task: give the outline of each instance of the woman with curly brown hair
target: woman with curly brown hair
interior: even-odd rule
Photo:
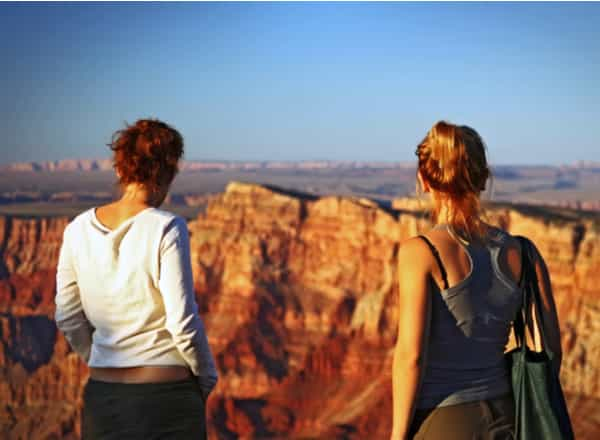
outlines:
[[[194,295],[187,224],[183,218],[159,209],[178,170],[178,164],[183,152],[183,139],[177,131],[162,121],[145,119],[114,133],[111,148],[114,153],[114,166],[122,192],[120,199],[112,203],[88,210],[76,217],[65,229],[57,271],[56,322],[72,347],[90,367],[90,378],[83,390],[82,439],[200,439],[206,437],[205,401],[217,380],[217,373]]]
[[[522,261],[519,241],[506,232],[485,222],[480,211],[480,195],[490,174],[483,141],[476,131],[469,127],[438,121],[417,148],[418,164],[417,177],[421,188],[432,196],[434,227],[424,235],[412,238],[401,244],[398,256],[399,290],[399,328],[393,363],[393,426],[392,439],[470,440],[475,439],[506,440],[514,438],[514,410],[510,374],[504,359],[504,354],[512,324],[521,306],[522,295],[519,283]],[[541,256],[536,252],[536,266],[544,308],[544,328],[550,348],[556,355],[556,369],[560,367],[560,335],[548,272]]]

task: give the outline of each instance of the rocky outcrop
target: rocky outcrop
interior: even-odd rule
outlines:
[[[5,279],[11,275],[30,275],[39,271],[55,269],[63,231],[68,222],[68,218],[36,218],[0,217],[0,279]]]
[[[70,349],[64,338],[59,334],[53,321],[55,282],[55,272],[63,231],[69,219],[64,217],[26,219],[15,217],[0,217],[0,403],[0,438],[21,439],[78,439],[78,422],[81,405],[81,388],[87,377],[87,368]]]
[[[196,293],[221,376],[208,405],[211,438],[388,438],[391,427],[391,359],[397,325],[396,254],[401,241],[428,228],[428,220],[414,207],[396,203],[393,210],[369,200],[337,197],[315,197],[279,189],[233,182],[223,193],[210,199],[205,213],[189,224]],[[52,324],[55,265],[62,231],[68,219],[23,219],[5,218],[0,220],[0,240],[5,270],[0,283],[0,402],[0,438],[60,438],[78,435],[81,388],[88,372]],[[563,380],[579,438],[595,438],[600,432],[600,337],[600,293],[597,284],[600,271],[600,240],[597,220],[573,214],[552,214],[540,208],[496,207],[489,212],[490,219],[515,233],[530,236],[544,255],[550,269],[563,332],[564,359]]]
[[[227,320],[227,332],[235,335],[236,346],[247,345],[247,351],[218,359],[224,378],[219,389],[229,399],[237,399],[235,405],[226,406],[232,419],[246,413],[255,433],[265,432],[265,421],[253,413],[252,418],[241,402],[260,396],[267,401],[289,401],[286,407],[295,417],[293,427],[285,434],[297,436],[359,436],[377,432],[384,438],[390,416],[390,364],[396,326],[395,252],[403,240],[430,226],[413,201],[395,203],[393,211],[367,200],[332,197],[314,198],[263,187],[232,183],[222,196],[209,204],[205,215],[190,224],[194,252],[192,256],[199,294],[203,302],[211,328],[224,328],[218,321]],[[600,397],[598,347],[600,339],[594,336],[595,323],[599,322],[597,293],[594,289],[594,272],[600,260],[596,254],[599,244],[595,220],[563,215],[532,207],[493,207],[489,209],[489,219],[514,233],[531,237],[545,257],[551,273],[562,325],[565,350],[563,381],[566,391],[588,397],[577,400],[584,410]],[[256,335],[257,326],[247,324],[267,321],[259,312],[268,305],[276,339],[284,348],[272,359],[262,360],[257,344],[268,339],[265,334]],[[288,372],[283,383],[265,368],[275,360]],[[220,353],[231,353],[231,340],[221,352],[223,338],[215,334],[212,344]],[[252,395],[241,383],[251,376],[261,391]],[[318,399],[318,395],[328,395],[326,406]],[[240,321],[230,322],[229,316],[237,316]],[[239,360],[233,369],[233,359]]]

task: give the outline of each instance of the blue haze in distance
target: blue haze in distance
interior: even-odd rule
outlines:
[[[334,160],[413,161],[415,147],[435,120],[444,119],[474,126],[487,142],[491,160],[495,164],[558,164],[584,160],[600,161],[600,3],[80,3],[1,3],[0,8],[0,102],[1,162],[109,157],[106,145],[113,131],[142,116],[160,117],[180,129],[186,139],[186,158],[213,160]]]

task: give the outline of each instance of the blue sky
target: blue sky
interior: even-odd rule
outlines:
[[[113,131],[141,117],[158,117],[177,127],[185,137],[187,159],[268,160],[309,160],[318,159],[412,161],[415,146],[437,119],[472,125],[486,140],[492,164],[557,164],[600,159],[600,3],[190,3],[20,4],[0,3],[0,113],[1,149],[0,162],[108,157],[107,143]]]

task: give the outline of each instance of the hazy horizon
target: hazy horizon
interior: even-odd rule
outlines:
[[[212,159],[194,158],[185,158],[181,159],[185,162],[212,163],[280,163],[330,162],[335,163],[361,163],[370,164],[377,163],[396,164],[406,166],[412,165],[416,166],[416,161],[410,160],[355,160],[323,158],[301,159],[228,159],[216,158]],[[586,166],[590,165],[595,168],[600,166],[600,160],[591,160],[582,159],[569,162],[555,163],[554,164],[541,162],[523,163],[512,162],[500,163],[490,163],[490,167],[560,167],[565,166],[569,167]],[[100,161],[111,160],[111,156],[108,155],[103,157],[67,157],[58,159],[9,161],[4,161],[0,157],[0,167],[4,167],[17,164],[26,164],[35,163],[39,164],[48,163],[58,163],[68,161]]]
[[[183,132],[188,160],[287,161],[323,160],[413,162],[414,148],[436,120],[443,119],[475,127],[487,143],[490,164],[558,166],[583,160],[600,161],[600,127],[596,121],[600,111],[600,3],[85,3],[1,3],[0,8],[0,55],[7,63],[0,76],[4,96],[0,103],[2,138],[0,164],[109,156],[107,145],[113,132],[141,117],[159,117]]]

